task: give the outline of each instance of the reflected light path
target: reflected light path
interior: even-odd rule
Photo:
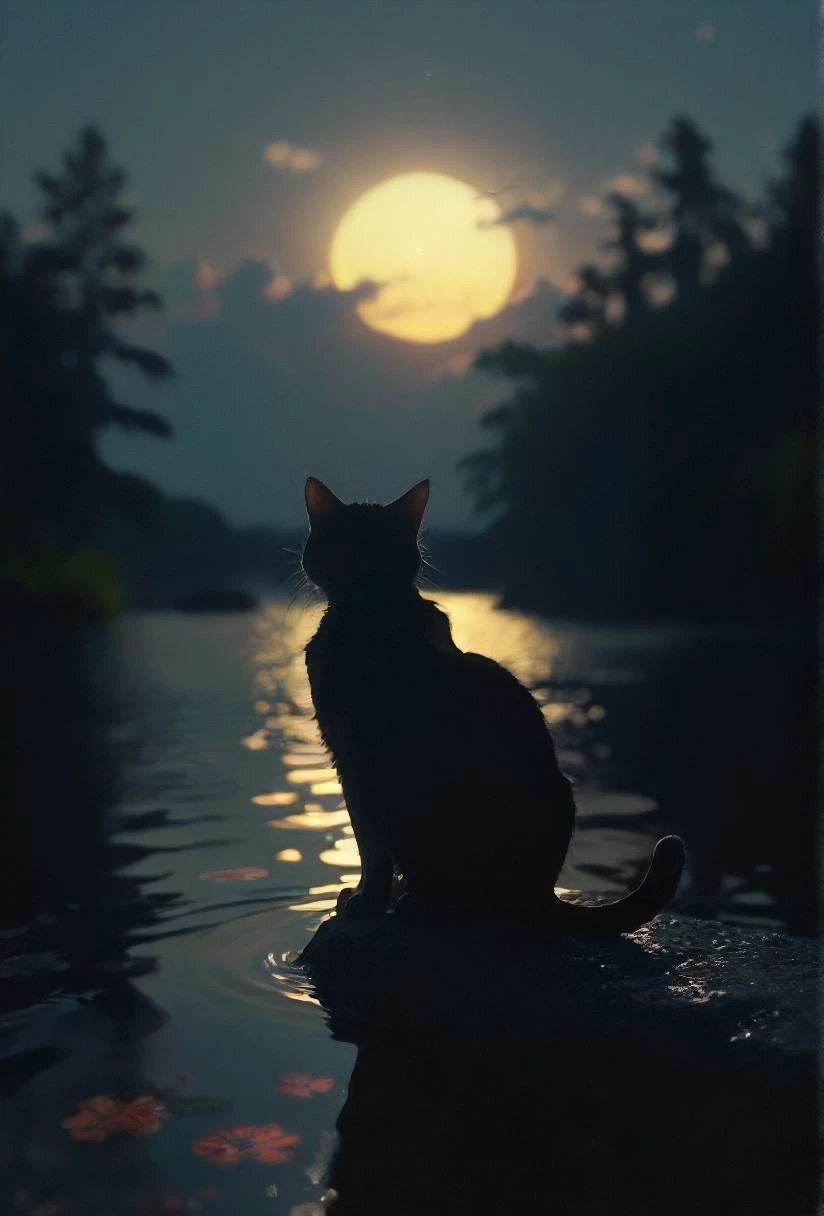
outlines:
[[[315,722],[303,653],[306,644],[316,630],[322,611],[318,605],[296,613],[280,602],[270,603],[259,617],[254,658],[254,709],[264,719],[261,726],[241,741],[251,751],[273,750],[283,768],[283,787],[253,796],[253,805],[295,807],[286,817],[267,821],[267,826],[278,831],[323,832],[326,846],[318,850],[317,860],[328,866],[350,872],[359,870],[359,855],[335,771],[330,765]],[[538,688],[539,699],[546,699],[540,687],[552,679],[558,647],[547,627],[520,613],[494,610],[495,600],[491,595],[462,593],[431,596],[449,613],[455,640],[461,649],[477,651],[499,660],[527,685]],[[304,904],[307,911],[328,910],[335,906],[333,896],[344,886],[343,878],[327,892],[331,899]],[[567,706],[546,706],[547,715],[555,723],[581,708],[572,702]],[[277,853],[279,860],[306,855],[305,845]],[[313,800],[302,803],[304,787]],[[357,881],[357,874],[348,873],[348,883]]]
[[[644,834],[653,831],[641,821],[657,811],[653,799],[603,789],[599,782],[599,771],[609,772],[611,750],[602,733],[608,713],[600,701],[611,684],[637,681],[637,672],[615,668],[611,657],[605,669],[600,659],[582,667],[580,654],[569,655],[570,631],[524,613],[497,608],[495,596],[483,593],[427,594],[449,614],[454,640],[462,650],[482,653],[502,663],[533,692],[554,734],[560,765],[575,783],[579,827],[560,880],[567,888],[601,894],[620,894],[637,880],[639,860],[645,849]],[[252,704],[261,724],[243,739],[243,747],[257,754],[267,753],[266,789],[250,799],[255,806],[289,807],[288,814],[265,821],[266,826],[284,836],[284,848],[300,852],[304,869],[294,868],[296,877],[317,882],[318,864],[355,876],[360,862],[339,782],[322,743],[314,717],[303,649],[317,628],[324,608],[318,604],[294,611],[282,600],[268,602],[256,618],[252,654]],[[594,629],[585,643],[592,655],[615,643],[608,631]],[[500,830],[518,813],[518,806],[507,806]],[[307,849],[307,834],[320,833],[317,851]],[[668,637],[656,635],[650,645],[665,646]],[[342,876],[329,898],[344,886]]]

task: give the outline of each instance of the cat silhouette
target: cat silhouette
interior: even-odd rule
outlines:
[[[357,890],[339,900],[339,911],[348,916],[374,916],[388,911],[395,873],[402,875],[406,893],[397,905],[398,914],[433,914],[537,924],[565,931],[611,934],[632,931],[655,916],[676,892],[686,854],[679,836],[667,836],[656,844],[647,873],[637,888],[615,903],[588,906],[560,900],[554,889],[572,837],[576,810],[570,784],[559,768],[553,741],[539,706],[526,688],[505,668],[483,655],[462,652],[453,641],[448,617],[436,604],[420,595],[414,583],[422,561],[417,537],[429,494],[429,482],[423,480],[391,504],[343,503],[321,482],[310,476],[304,490],[311,529],[302,556],[305,574],[328,598],[328,607],[305,653],[316,720],[339,777],[361,858],[362,876]]]

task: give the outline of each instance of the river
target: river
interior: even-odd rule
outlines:
[[[289,964],[329,912],[342,886],[358,882],[358,855],[338,784],[317,736],[303,662],[303,647],[317,624],[321,608],[271,599],[250,615],[196,617],[165,613],[127,615],[112,628],[108,657],[115,722],[109,732],[119,760],[118,843],[136,849],[126,873],[155,898],[161,913],[149,929],[132,933],[132,952],[146,973],[95,999],[59,992],[3,1024],[18,1054],[53,1053],[19,1087],[10,1104],[18,1139],[10,1161],[15,1209],[53,1216],[64,1213],[192,1211],[220,1214],[322,1216],[327,1162],[335,1146],[335,1125],[355,1059],[355,1047],[332,1037],[311,987]],[[436,597],[450,615],[457,644],[503,661],[533,690],[556,739],[561,765],[574,782],[579,824],[560,885],[595,894],[620,894],[639,879],[656,837],[675,830],[686,839],[690,861],[678,905],[683,912],[782,929],[800,914],[792,877],[794,837],[778,848],[770,810],[795,739],[774,725],[800,685],[783,641],[763,632],[654,626],[597,627],[548,622],[497,606],[488,594],[448,593]],[[502,834],[519,809],[501,806]]]

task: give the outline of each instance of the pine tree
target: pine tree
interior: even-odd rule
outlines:
[[[578,282],[578,290],[568,301],[559,308],[557,315],[562,324],[571,329],[582,325],[586,326],[588,337],[594,340],[602,334],[607,324],[607,303],[612,289],[608,276],[599,268],[593,264],[586,264],[578,269],[576,275]]]
[[[154,499],[152,487],[141,478],[110,469],[101,459],[96,446],[101,431],[113,426],[160,436],[171,435],[170,425],[156,413],[122,404],[113,397],[104,375],[107,360],[133,366],[152,381],[168,377],[172,369],[162,355],[126,340],[121,323],[161,304],[159,297],[138,284],[147,259],[140,249],[123,238],[133,215],[122,200],[126,175],[111,162],[104,139],[94,128],[88,126],[64,157],[60,172],[35,175],[44,197],[42,215],[50,235],[38,244],[24,244],[11,217],[0,220],[0,362],[4,379],[0,403],[0,516],[4,569],[51,565],[52,570],[93,544],[104,512],[109,508],[140,515]]]
[[[617,192],[612,192],[607,200],[614,213],[615,234],[602,247],[616,255],[615,265],[608,277],[609,286],[621,297],[623,305],[623,319],[625,323],[632,324],[649,309],[645,288],[645,277],[658,266],[658,258],[644,249],[641,240],[644,234],[658,227],[656,218],[642,211],[636,202]]]
[[[96,128],[89,126],[81,132],[75,148],[64,155],[63,172],[57,176],[41,172],[35,177],[45,197],[43,216],[52,229],[53,242],[68,266],[75,293],[77,360],[91,374],[101,356],[134,365],[146,376],[160,381],[172,372],[168,363],[161,355],[123,340],[113,323],[119,318],[132,317],[142,309],[162,307],[158,293],[138,288],[136,280],[148,260],[141,249],[121,239],[121,233],[133,220],[133,213],[120,199],[127,183],[124,172],[110,162],[106,143]],[[172,433],[168,423],[157,414],[116,404],[103,389],[96,396],[94,426],[117,425],[166,437]]]
[[[50,414],[52,456],[57,454],[65,471],[59,478],[65,493],[62,530],[70,544],[93,535],[100,509],[109,504],[126,510],[148,499],[148,487],[138,479],[111,471],[100,459],[95,445],[100,432],[111,426],[166,437],[172,433],[167,421],[154,412],[125,405],[114,399],[103,374],[106,359],[133,366],[150,380],[163,380],[172,372],[167,360],[157,353],[126,340],[118,322],[162,305],[157,293],[141,288],[138,281],[147,261],[143,251],[123,238],[133,215],[122,199],[127,175],[111,161],[105,140],[93,126],[82,130],[74,146],[64,156],[61,172],[35,175],[44,197],[42,217],[51,230],[50,240],[27,256],[23,276],[49,283],[59,311],[59,321],[51,335],[44,335],[45,344],[59,349],[64,374],[39,406]]]
[[[730,257],[748,248],[749,240],[742,222],[743,206],[738,196],[717,181],[710,163],[712,144],[691,120],[676,116],[660,140],[661,146],[672,159],[673,167],[654,172],[655,181],[672,197],[671,218],[674,230],[674,238],[666,259],[680,294],[690,294],[701,284],[710,248],[719,244]]]

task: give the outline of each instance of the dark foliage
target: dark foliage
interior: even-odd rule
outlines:
[[[801,124],[784,157],[784,170],[759,211],[765,233],[757,244],[746,235],[746,207],[715,180],[708,163],[709,144],[691,123],[678,119],[662,139],[674,165],[656,176],[672,201],[660,215],[642,214],[629,200],[611,199],[619,221],[617,262],[612,269],[582,268],[580,294],[566,306],[563,321],[588,325],[588,340],[545,351],[510,343],[481,355],[476,365],[511,382],[511,397],[481,419],[493,443],[462,462],[477,508],[498,513],[489,531],[513,601],[562,614],[607,617],[662,615],[681,617],[776,618],[807,611],[814,595],[814,426],[817,294],[815,224],[818,172],[817,130],[811,118]],[[669,278],[675,297],[664,307],[649,307],[641,282],[650,273]],[[641,231],[654,223],[674,233],[670,246],[653,256],[640,248]],[[618,297],[622,319],[606,323],[606,300]]]
[[[86,127],[65,156],[59,173],[35,175],[42,194],[42,215],[49,237],[38,244],[23,244],[16,221],[7,216],[0,225],[0,365],[4,371],[0,403],[0,509],[1,561],[4,578],[38,593],[89,584],[89,557],[102,517],[111,509],[141,517],[150,509],[154,492],[144,480],[109,469],[97,453],[97,438],[111,426],[166,437],[172,432],[168,423],[154,412],[135,409],[114,399],[103,375],[107,361],[129,364],[151,379],[162,380],[172,371],[163,356],[125,339],[123,322],[161,304],[157,295],[138,286],[146,255],[123,238],[133,214],[122,201],[126,175],[111,162],[105,141],[93,127]],[[116,576],[95,561],[98,584]],[[71,575],[81,553],[85,574]],[[100,601],[100,586],[90,596]]]

